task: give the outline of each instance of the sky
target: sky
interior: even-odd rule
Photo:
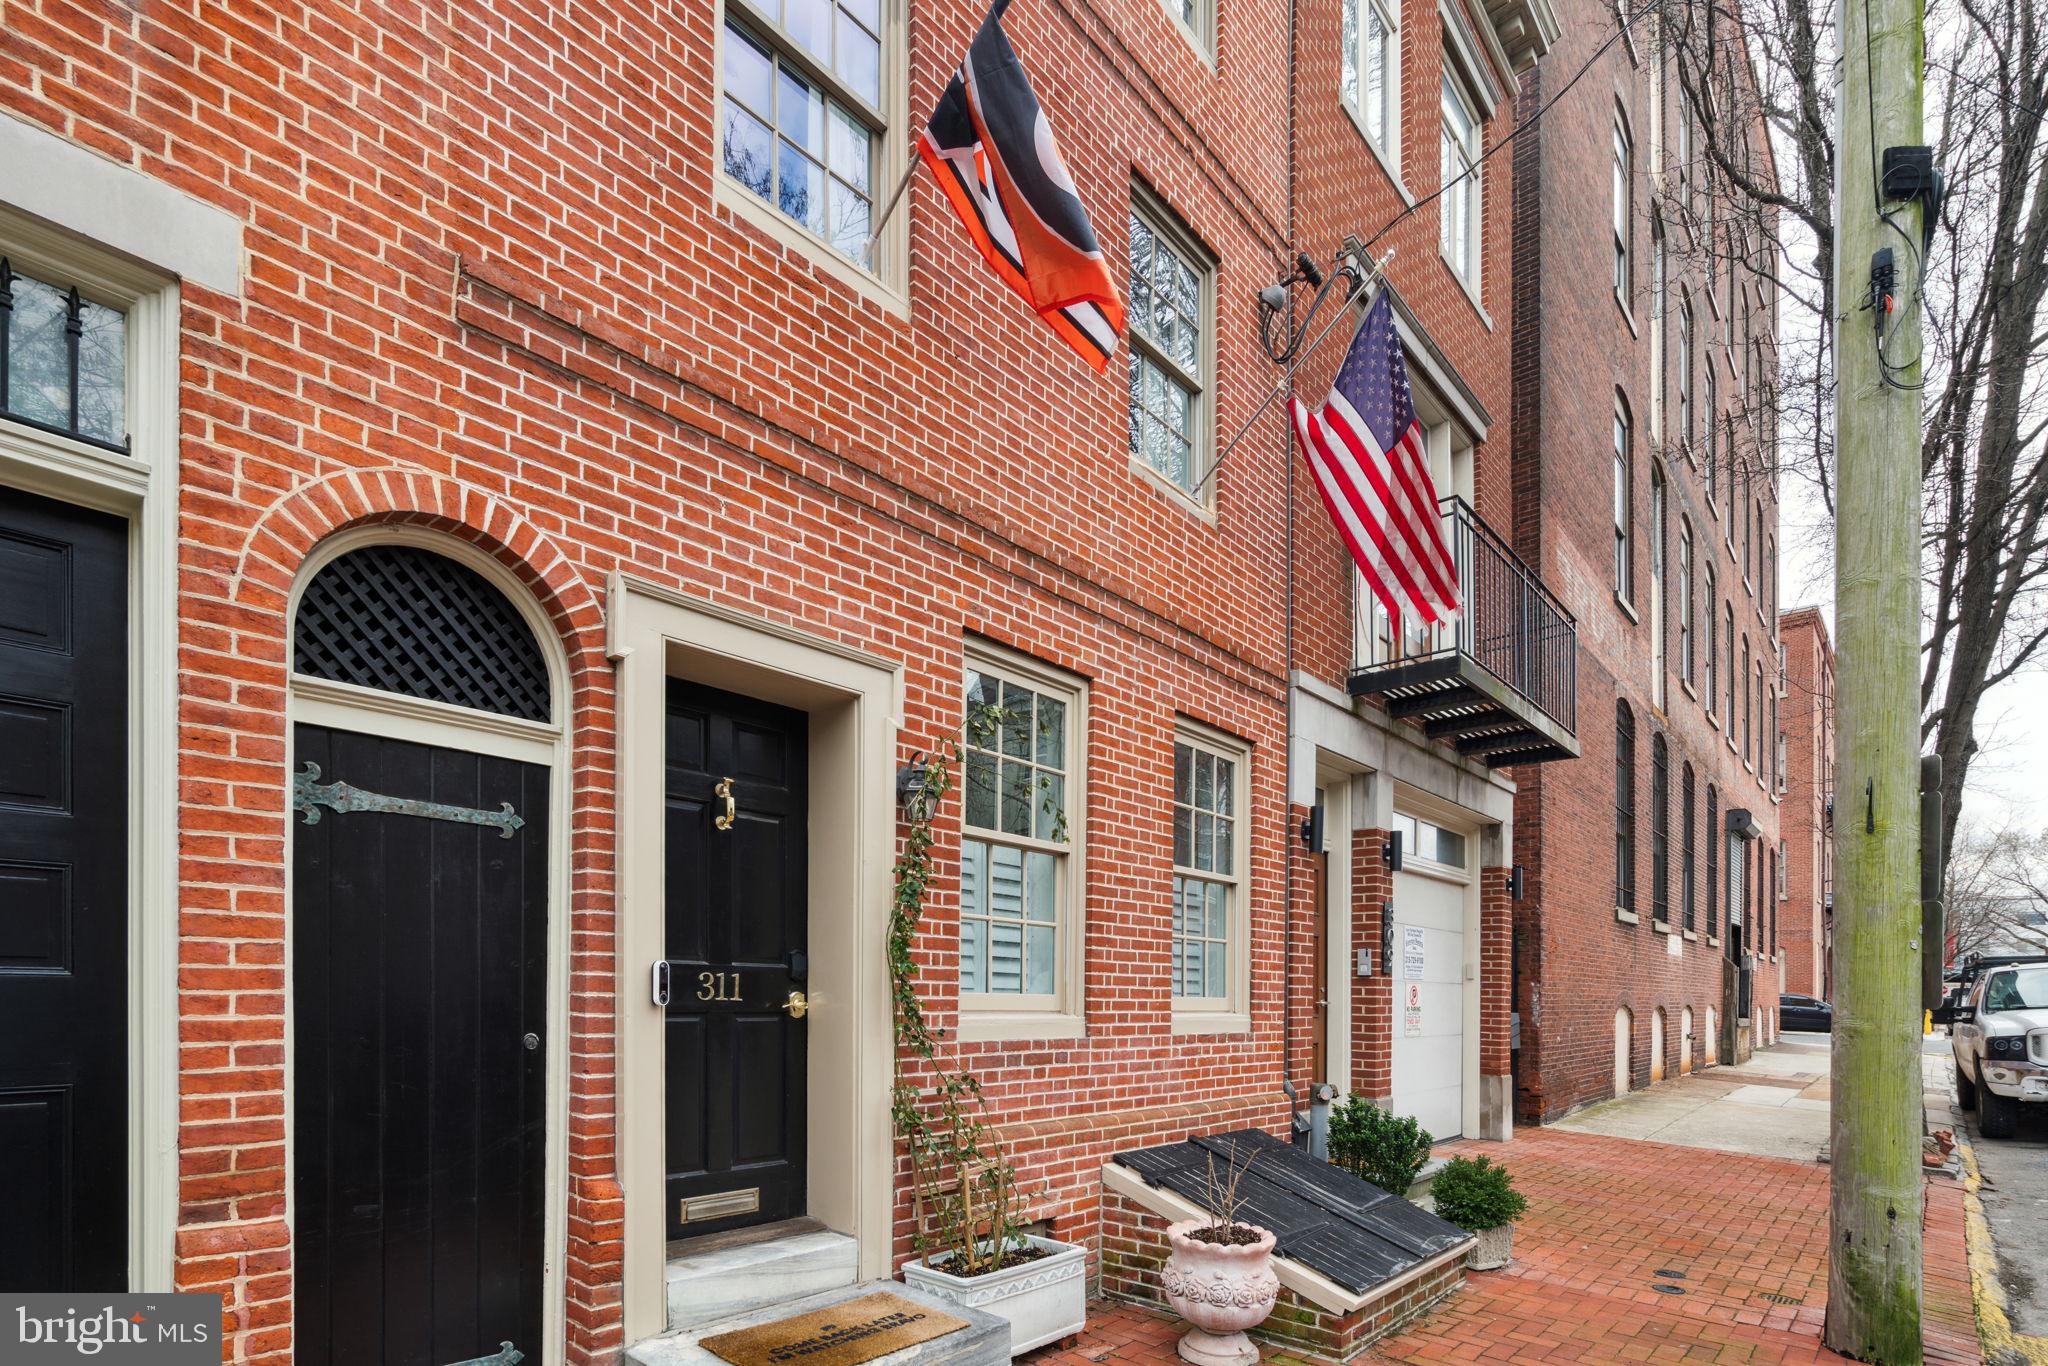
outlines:
[[[2028,831],[2048,830],[2048,669],[2038,668],[2020,673],[1992,690],[1981,709],[1977,731],[1980,750],[1971,767],[1961,818],[1962,825],[1994,831],[2010,825]],[[1809,481],[1789,476],[1783,480],[1781,576],[1783,609],[1806,605],[1820,605],[1834,635],[1832,549],[1821,533],[1827,517],[1818,494]]]

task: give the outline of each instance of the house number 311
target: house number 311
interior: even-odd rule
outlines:
[[[736,972],[721,972],[705,971],[699,973],[699,985],[695,997],[701,1001],[733,1002],[741,999],[740,975]]]

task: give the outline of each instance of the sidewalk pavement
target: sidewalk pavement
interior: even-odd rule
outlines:
[[[1507,1164],[1530,1205],[1517,1229],[1514,1262],[1501,1272],[1470,1274],[1464,1288],[1412,1327],[1375,1345],[1360,1361],[1379,1363],[1744,1363],[1748,1365],[1845,1361],[1820,1347],[1826,1292],[1827,1168],[1814,1163],[1641,1141],[1552,1128],[1520,1130],[1512,1143],[1457,1143],[1441,1151],[1485,1154]],[[1958,1182],[1929,1182],[1926,1221],[1926,1361],[1980,1364],[1964,1239],[1963,1193]],[[1033,1366],[1170,1366],[1179,1324],[1130,1306],[1096,1305],[1079,1344],[1070,1350],[1042,1349],[1026,1358]]]
[[[1828,1147],[1830,1044],[1826,1034],[1784,1035],[1779,1043],[1739,1065],[1710,1067],[1576,1112],[1550,1126],[1560,1130],[1647,1140],[1812,1162]]]

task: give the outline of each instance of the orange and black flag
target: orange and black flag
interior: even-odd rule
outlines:
[[[983,257],[1069,345],[1099,372],[1105,370],[1125,329],[1125,308],[1027,76],[999,23],[1000,5],[980,27],[960,69],[949,84],[918,143],[918,151],[934,173]]]

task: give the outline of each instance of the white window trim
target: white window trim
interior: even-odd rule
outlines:
[[[1057,910],[1054,991],[1050,998],[1020,998],[1004,994],[959,992],[958,1038],[963,1042],[1057,1040],[1085,1036],[1086,855],[1088,728],[1088,688],[1085,680],[1028,655],[978,638],[969,640],[964,649],[958,696],[964,701],[965,676],[969,670],[1003,676],[1053,696],[1067,703],[1067,800],[1068,837],[1060,878],[1061,900]],[[1018,838],[990,832],[997,842],[1011,842]],[[961,838],[977,837],[962,821]],[[1028,847],[1055,848],[1034,839]],[[953,855],[957,870],[960,850]]]
[[[1403,63],[1403,32],[1400,0],[1355,0],[1360,7],[1359,50],[1355,55],[1359,63],[1361,102],[1365,92],[1366,9],[1377,9],[1388,26],[1390,38],[1390,60],[1386,135],[1384,139],[1375,137],[1359,104],[1342,97],[1340,83],[1340,102],[1362,138],[1372,151],[1407,206],[1413,207],[1414,199],[1407,189],[1402,171],[1402,137],[1404,102]]]
[[[1228,934],[1228,988],[1223,998],[1186,998],[1171,995],[1172,907],[1163,921],[1167,987],[1171,1008],[1171,1032],[1177,1035],[1250,1033],[1250,898],[1249,857],[1251,748],[1244,740],[1189,718],[1177,717],[1172,743],[1204,748],[1233,762],[1235,775],[1232,875],[1227,879],[1210,872],[1188,869],[1188,873],[1208,881],[1229,881],[1232,889]],[[1170,898],[1173,877],[1183,872],[1181,865],[1170,863],[1167,889]],[[1171,805],[1172,755],[1168,754],[1168,809]]]
[[[1484,127],[1479,111],[1479,102],[1460,73],[1447,64],[1442,71],[1439,110],[1439,149],[1447,130],[1441,104],[1444,94],[1455,96],[1473,128],[1473,145],[1464,149],[1472,168],[1467,180],[1472,199],[1472,218],[1468,245],[1471,267],[1469,274],[1460,270],[1444,247],[1441,214],[1437,238],[1440,257],[1483,318],[1487,316],[1483,307],[1484,191],[1486,177],[1480,159],[1484,154]],[[1448,185],[1440,164],[1440,192]],[[1448,206],[1452,196],[1444,192],[1444,204]]]
[[[728,13],[767,42],[778,26],[750,0],[714,0],[712,69],[714,76],[711,144],[712,198],[715,208],[761,233],[894,317],[907,320],[910,315],[908,284],[909,227],[913,197],[907,194],[876,243],[877,266],[868,270],[790,219],[725,172],[717,147],[718,102],[722,97],[723,46]],[[904,0],[881,0],[880,110],[888,125],[878,136],[871,212],[880,214],[902,168],[910,156],[908,97],[909,75]]]
[[[1192,399],[1194,435],[1189,456],[1198,479],[1212,474],[1215,444],[1216,345],[1215,341],[1217,260],[1163,201],[1143,185],[1133,185],[1130,211],[1200,272],[1202,338],[1197,358],[1199,386]],[[1176,501],[1181,507],[1214,524],[1218,478],[1208,477],[1194,493],[1178,484],[1129,449],[1125,449],[1130,469]],[[1126,343],[1134,355],[1140,354],[1172,373],[1185,374],[1177,362],[1163,356],[1134,324],[1127,329]],[[1127,241],[1125,264],[1125,288],[1129,289],[1130,267]]]

